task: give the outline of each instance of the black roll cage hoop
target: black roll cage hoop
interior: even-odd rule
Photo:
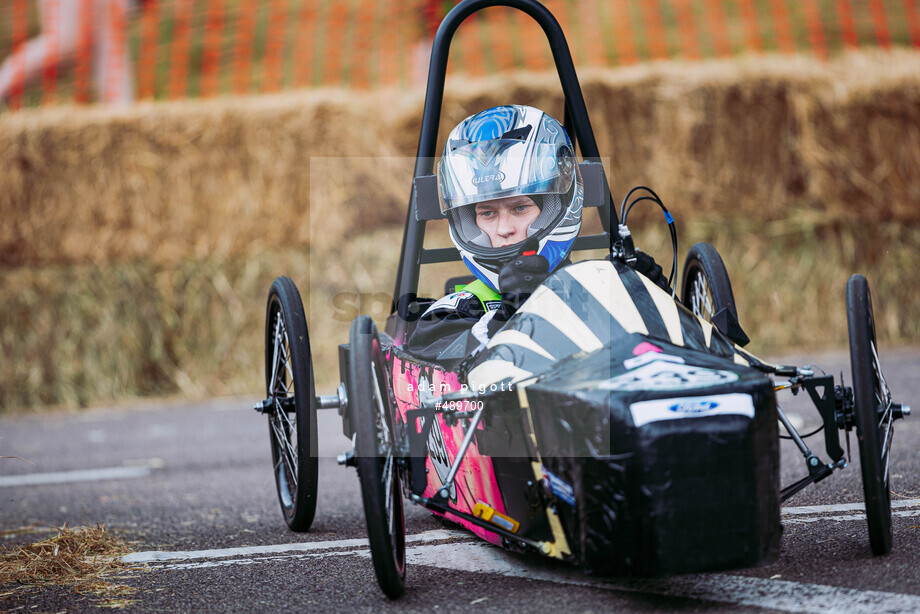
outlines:
[[[434,38],[429,66],[426,95],[413,179],[432,174],[436,148],[450,43],[458,27],[466,18],[483,9],[496,6],[506,6],[524,12],[536,21],[547,37],[565,98],[564,126],[586,162],[601,163],[600,156],[572,59],[564,34],[558,22],[548,9],[536,0],[465,0],[453,8],[441,23]],[[395,328],[393,336],[396,344],[402,344],[406,339],[413,306],[417,297],[420,267],[422,263],[433,262],[460,261],[460,255],[456,249],[427,250],[428,254],[424,248],[426,221],[418,215],[416,198],[410,197],[394,292]],[[594,249],[611,246],[611,220],[618,221],[608,186],[605,205],[598,206],[603,231],[601,235],[578,237],[573,249]]]

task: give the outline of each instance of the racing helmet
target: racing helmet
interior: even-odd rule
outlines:
[[[504,264],[519,254],[524,242],[536,242],[536,253],[548,259],[550,273],[567,258],[581,227],[583,196],[583,186],[572,144],[562,124],[542,111],[530,106],[508,105],[491,108],[468,117],[453,129],[446,142],[437,170],[440,209],[448,220],[450,236],[466,265],[476,277],[497,292],[499,271]],[[493,247],[489,236],[477,226],[475,204],[518,195],[529,196],[540,209],[540,214],[527,226],[527,238],[513,245]]]

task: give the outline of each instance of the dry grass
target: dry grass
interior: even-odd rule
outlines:
[[[59,404],[85,405],[132,395],[181,394],[193,397],[234,394],[258,397],[264,386],[263,366],[265,301],[272,278],[283,274],[292,277],[303,294],[319,393],[331,393],[338,381],[337,344],[346,342],[352,317],[368,312],[381,324],[388,311],[401,233],[396,227],[356,236],[333,251],[291,249],[267,251],[246,259],[189,261],[173,267],[145,264],[96,267],[49,267],[37,272],[18,270],[6,275],[7,319],[11,324],[0,331],[0,380],[0,407],[10,410]],[[741,323],[754,341],[749,349],[761,355],[779,350],[841,348],[847,343],[843,290],[849,273],[862,272],[870,279],[880,336],[884,344],[916,344],[920,337],[920,306],[914,289],[920,285],[920,274],[914,262],[920,246],[919,230],[895,225],[868,230],[853,228],[841,239],[780,221],[755,229],[751,224],[715,222],[680,223],[681,259],[693,241],[709,240],[722,252],[732,278]],[[661,223],[634,224],[637,243],[668,267],[671,248]],[[423,268],[423,294],[436,295],[450,274],[464,272],[460,264]]]
[[[100,598],[94,602],[99,607],[118,608],[130,605],[131,601],[125,598],[137,592],[133,587],[112,583],[108,578],[126,568],[119,558],[130,550],[123,541],[106,532],[102,525],[90,528],[60,528],[57,535],[35,543],[0,550],[0,588],[13,589],[4,595],[10,595],[19,590],[29,590],[51,585],[67,586],[79,594]]]
[[[266,98],[139,107],[114,117],[55,108],[0,117],[0,412],[49,405],[84,405],[131,395],[259,394],[263,382],[264,300],[273,277],[289,274],[304,293],[320,392],[332,390],[337,377],[336,344],[347,341],[349,322],[360,310],[383,320],[389,305],[399,248],[420,119],[421,96],[411,93],[346,94],[340,91],[319,91]],[[842,290],[850,272],[869,277],[883,343],[920,343],[917,255],[920,237],[920,53],[854,53],[826,65],[803,59],[757,58],[689,65],[667,63],[610,71],[587,71],[580,75],[601,153],[608,156],[615,197],[637,183],[652,185],[673,211],[680,227],[680,257],[694,241],[709,240],[723,253],[733,280],[740,318],[759,354],[777,349],[843,347],[847,342]],[[450,82],[440,134],[468,114],[503,101],[533,104],[560,116],[561,102],[554,76],[532,75]],[[642,247],[667,264],[671,254],[657,211],[632,213],[629,222]],[[435,274],[423,274],[424,294],[437,294],[451,267],[438,267]],[[444,228],[431,228],[429,239],[444,241]]]

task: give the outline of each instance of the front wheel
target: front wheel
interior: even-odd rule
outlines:
[[[867,279],[861,275],[852,275],[846,284],[847,315],[856,422],[865,504],[871,548],[875,555],[887,554],[892,548],[889,463],[893,430],[894,410],[889,390],[880,367],[871,299]]]
[[[372,558],[378,583],[388,598],[397,598],[405,592],[405,529],[399,475],[397,470],[395,450],[396,446],[386,365],[382,354],[376,326],[368,316],[359,316],[353,323],[351,330],[348,375],[348,397],[356,429],[356,456]]]
[[[284,518],[291,530],[298,532],[308,531],[313,521],[316,507],[318,476],[316,409],[311,355],[302,299],[293,281],[287,277],[279,277],[272,284],[268,299],[266,320],[265,375],[268,396],[264,411],[268,415],[274,477]]]
[[[693,245],[687,255],[683,271],[681,289],[681,301],[689,310],[700,318],[713,324],[731,340],[740,346],[746,345],[750,340],[740,327],[732,289],[728,273],[723,261],[715,247],[705,242],[700,242]]]

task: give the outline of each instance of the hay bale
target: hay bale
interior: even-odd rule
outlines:
[[[0,122],[0,214],[5,221],[0,234],[0,263],[7,266],[147,260],[167,264],[191,256],[246,254],[278,244],[310,244],[312,224],[327,222],[322,216],[341,217],[347,222],[358,213],[341,207],[338,199],[314,212],[321,220],[310,220],[310,157],[367,156],[367,144],[380,156],[393,156],[367,104],[355,103],[344,92],[325,92],[315,95],[291,95],[260,99],[140,106],[113,115],[96,108],[76,114],[72,109],[46,109],[5,115]],[[392,221],[387,212],[365,207],[360,218],[367,225]],[[386,181],[377,184],[385,195]]]
[[[119,397],[180,392],[187,395],[258,393],[262,386],[264,294],[275,275],[291,274],[305,296],[320,389],[332,389],[337,377],[335,345],[347,338],[348,323],[358,310],[380,318],[393,282],[424,101],[418,92],[355,93],[325,90],[244,99],[143,105],[115,114],[103,109],[44,109],[0,115],[0,356],[0,411],[47,405],[86,405]],[[663,63],[582,73],[581,80],[601,153],[606,156],[615,198],[637,184],[652,185],[674,212],[681,229],[681,250],[700,239],[716,244],[730,267],[741,321],[755,342],[754,351],[841,346],[847,342],[842,289],[849,272],[865,272],[872,282],[880,338],[893,343],[920,341],[920,308],[911,292],[920,282],[915,260],[920,246],[920,127],[920,52],[853,53],[825,65],[805,58],[745,58],[694,65]],[[463,117],[498,103],[532,104],[561,118],[563,102],[555,75],[519,75],[477,80],[450,78],[440,125],[441,139]],[[630,223],[642,247],[667,264],[671,247],[652,207],[631,213]],[[449,272],[436,266],[437,274],[423,276],[424,293],[435,293]],[[444,227],[430,232],[429,245],[444,241]]]
[[[254,253],[269,246],[339,241],[347,233],[403,221],[410,176],[419,130],[422,100],[419,93],[356,93],[328,90],[232,100],[143,105],[115,114],[102,109],[49,108],[0,116],[0,266],[151,260],[164,263],[208,255],[236,256]],[[651,184],[682,215],[748,216],[771,222],[789,216],[788,207],[818,211],[825,220],[853,219],[855,207],[873,220],[916,223],[920,184],[917,139],[920,121],[920,53],[905,52],[851,54],[827,65],[803,58],[747,58],[694,65],[660,63],[617,70],[588,70],[581,76],[601,154],[608,157],[615,196],[638,183]],[[482,80],[450,79],[440,126],[441,140],[461,118],[502,101],[535,105],[561,117],[562,98],[554,75],[516,75]],[[312,173],[311,157],[321,170]]]

